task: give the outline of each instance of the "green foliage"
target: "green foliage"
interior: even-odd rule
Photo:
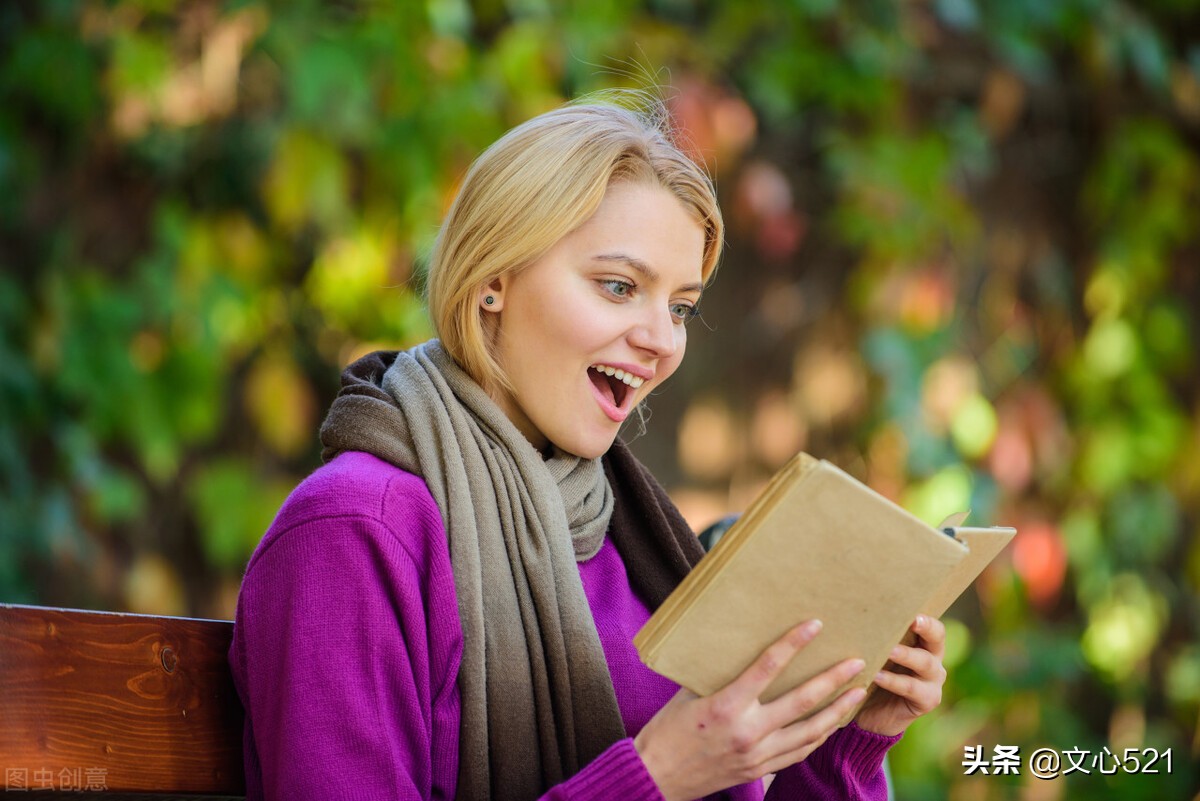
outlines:
[[[162,611],[188,601],[194,614],[231,615],[228,591],[287,491],[319,461],[315,432],[342,365],[367,349],[407,346],[430,336],[418,289],[437,225],[473,155],[512,125],[587,90],[639,83],[641,73],[663,68],[676,121],[715,174],[729,224],[726,262],[703,307],[715,333],[699,332],[641,447],[665,479],[706,510],[727,508],[798,446],[848,465],[931,522],[970,506],[973,521],[1017,524],[1017,544],[949,615],[951,679],[942,709],[916,725],[891,757],[900,798],[1031,798],[1030,778],[962,776],[963,745],[1079,748],[1172,747],[1173,774],[1070,777],[1046,795],[1074,799],[1187,798],[1194,790],[1200,691],[1200,372],[1196,371],[1200,184],[1200,22],[1191,0],[936,0],[928,3],[810,0],[773,4],[641,0],[563,5],[548,2],[282,3],[82,0],[0,4],[0,552],[0,600]],[[696,388],[723,429],[701,470],[673,439],[693,400],[677,388]]]

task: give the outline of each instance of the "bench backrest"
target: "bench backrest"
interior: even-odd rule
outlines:
[[[232,636],[232,622],[83,611],[0,604],[0,767],[7,790],[90,791],[84,797],[103,792],[110,798],[128,793],[228,798],[243,796],[242,735],[243,712],[225,659]]]

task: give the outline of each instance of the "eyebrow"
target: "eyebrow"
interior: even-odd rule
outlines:
[[[643,260],[621,253],[612,253],[610,254],[599,254],[593,257],[593,260],[611,262],[622,262],[641,274],[650,282],[657,282],[660,278],[659,273]],[[703,283],[698,282],[686,284],[680,287],[678,291],[691,292],[702,292],[704,288]]]

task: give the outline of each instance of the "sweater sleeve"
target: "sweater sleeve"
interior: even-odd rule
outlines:
[[[901,738],[869,733],[852,723],[835,733],[805,760],[777,773],[766,794],[765,801],[887,801],[889,788],[881,765],[889,748]],[[631,737],[613,745],[575,776],[544,795],[540,801],[602,801],[615,798],[643,801],[662,801],[662,795],[635,749]],[[733,792],[733,797],[761,797],[761,791],[748,785]]]
[[[453,796],[457,766],[458,697],[455,682],[461,657],[461,629],[443,623],[456,613],[454,595],[436,591],[447,579],[438,572],[450,569],[420,544],[441,535],[441,520],[418,504],[404,515],[386,514],[387,494],[382,500],[375,494],[374,507],[331,498],[336,514],[311,503],[300,513],[283,510],[247,569],[239,599],[231,663],[246,712],[247,799],[426,799]],[[398,518],[405,531],[393,530]]]
[[[571,778],[553,788],[541,797],[541,801],[607,801],[611,799],[627,799],[631,801],[664,801],[661,793],[636,750],[632,738],[626,738],[615,743]]]
[[[833,734],[804,760],[781,771],[776,775],[766,794],[766,801],[885,801],[888,797],[888,787],[882,764],[887,751],[902,735],[888,736],[866,731],[852,722]]]

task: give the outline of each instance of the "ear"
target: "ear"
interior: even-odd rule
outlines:
[[[504,305],[504,293],[507,283],[505,276],[495,278],[480,289],[478,300],[480,308],[486,312],[500,312]]]

